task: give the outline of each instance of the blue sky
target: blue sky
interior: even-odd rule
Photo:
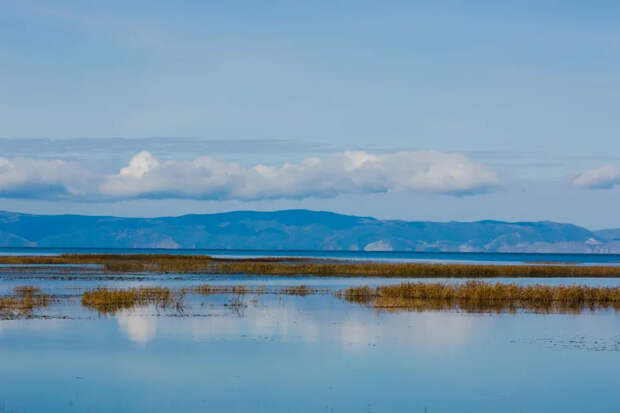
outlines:
[[[189,212],[304,207],[391,218],[449,220],[503,219],[512,220],[546,219],[573,222],[595,228],[620,226],[620,141],[618,137],[620,82],[620,6],[617,2],[537,1],[505,2],[473,1],[419,2],[282,2],[54,1],[0,1],[0,159],[0,209],[50,213],[106,213],[124,215],[172,215]],[[353,151],[372,155],[370,163],[351,172],[342,155]],[[134,157],[144,151],[148,172],[129,168]],[[319,158],[318,166],[306,166],[306,158]],[[222,176],[227,179],[213,184],[209,179]],[[276,169],[256,171],[257,164]],[[181,189],[173,182],[185,179]],[[122,167],[133,174],[121,176]]]

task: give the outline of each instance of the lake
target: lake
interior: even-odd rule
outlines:
[[[544,314],[527,311],[508,313],[472,313],[458,310],[386,312],[337,299],[331,292],[352,285],[395,283],[398,279],[165,275],[150,274],[144,279],[35,279],[29,283],[40,285],[44,292],[63,298],[28,319],[0,320],[0,411],[7,412],[329,412],[518,412],[615,411],[620,404],[617,373],[620,362],[620,313],[613,310],[585,311],[578,314]],[[327,293],[305,296],[269,294],[240,296],[229,294],[206,296],[188,294],[183,312],[148,305],[103,316],[80,305],[79,292],[98,286],[120,287],[156,285],[178,288],[206,282],[210,284],[271,286],[304,285],[327,289]],[[619,286],[618,279],[553,279],[493,279],[502,282]],[[0,293],[5,293],[28,279],[0,278]]]

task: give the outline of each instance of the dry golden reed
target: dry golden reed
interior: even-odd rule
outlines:
[[[558,264],[548,265],[535,265],[531,264],[515,265],[455,264],[358,262],[279,257],[238,259],[216,258],[202,255],[145,254],[65,254],[58,256],[14,256],[0,257],[0,264],[100,264],[107,273],[188,273],[282,275],[297,275],[361,277],[461,278],[528,277],[620,277],[620,266],[586,266]]]
[[[194,286],[182,288],[178,290],[173,290],[163,287],[147,287],[123,289],[102,288],[86,291],[82,294],[81,302],[83,306],[97,311],[102,314],[112,314],[124,309],[131,309],[141,306],[154,305],[159,308],[172,308],[182,311],[185,294],[213,295],[220,294],[244,295],[249,294],[281,294],[305,296],[312,294],[326,293],[328,290],[310,288],[304,285],[296,286],[267,288],[263,286],[253,287],[242,285],[226,286],[202,284]]]
[[[93,290],[84,292],[81,301],[83,306],[93,309],[103,314],[112,314],[124,309],[131,309],[137,306],[144,306],[152,304],[160,308],[166,308],[172,306],[180,308],[182,297],[177,297],[169,288],[161,287],[139,287],[141,288],[120,289],[100,288]]]
[[[515,284],[487,283],[476,281],[468,281],[461,284],[435,283],[405,283],[375,287],[352,287],[337,292],[337,296],[347,301],[366,304],[378,309],[394,310],[403,309],[417,310],[451,308],[459,308],[469,311],[494,311],[515,310],[519,308],[541,311],[578,311],[585,308],[596,309],[610,308],[620,309],[620,287],[557,286],[539,285],[522,286]]]
[[[14,295],[4,297],[0,297],[0,317],[7,318],[19,317],[32,315],[35,309],[47,306],[51,303],[51,297],[47,294],[43,294],[39,287],[29,286],[19,286],[14,288]]]
[[[212,264],[212,273],[238,274],[304,275],[323,276],[362,277],[443,278],[484,278],[509,277],[620,277],[620,267],[610,266],[524,265],[484,265],[462,264],[431,264],[409,263],[349,262],[310,262],[306,263],[242,262],[229,261]]]

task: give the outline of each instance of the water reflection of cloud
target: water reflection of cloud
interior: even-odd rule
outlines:
[[[347,351],[359,352],[373,347],[380,341],[387,341],[406,346],[412,346],[431,351],[437,350],[444,351],[448,348],[457,348],[467,344],[472,337],[474,327],[472,317],[458,313],[444,312],[428,312],[424,313],[384,314],[378,317],[360,313],[353,317],[346,318],[340,326],[340,339],[342,347]]]
[[[367,320],[363,321],[355,319],[348,319],[343,322],[340,328],[340,340],[342,345],[345,350],[350,350],[358,352],[372,344],[380,334],[381,327],[374,323]]]
[[[151,316],[140,310],[131,311],[123,310],[116,315],[119,328],[127,337],[132,342],[140,344],[145,344],[154,338],[155,338],[157,330],[157,317]]]
[[[218,339],[220,338],[233,336],[239,334],[239,318],[236,319],[230,316],[221,316],[206,317],[197,317],[191,319],[191,334],[194,339],[201,340]]]
[[[241,335],[247,335],[251,337],[277,337],[283,339],[297,339],[309,343],[316,342],[320,335],[321,328],[314,317],[307,313],[301,312],[289,302],[285,305],[277,304],[271,304],[267,306],[249,307],[244,313],[244,317],[238,317],[225,312],[211,317],[194,318],[191,322],[191,334],[194,339],[202,340],[228,338]]]
[[[386,344],[404,347],[413,347],[421,351],[433,352],[459,349],[471,341],[475,330],[493,322],[493,317],[482,317],[453,312],[395,313],[379,314],[369,309],[352,307],[344,311],[326,312],[314,307],[308,311],[299,307],[300,303],[294,298],[276,301],[265,299],[265,303],[249,305],[241,317],[221,307],[211,307],[208,316],[190,317],[185,322],[161,320],[151,317],[142,317],[139,312],[125,312],[118,315],[118,326],[131,341],[139,343],[147,342],[160,334],[200,341],[227,340],[245,337],[252,339],[270,339],[316,343],[323,340],[339,345],[347,352],[364,352]]]
[[[294,305],[289,302],[284,306],[278,306],[263,308],[258,312],[252,323],[252,332],[257,335],[278,335],[285,339],[292,338],[299,338],[301,341],[309,343],[316,342],[319,336],[319,327],[316,319],[307,313],[301,312]]]
[[[426,313],[416,314],[416,320],[417,328],[413,328],[411,332],[416,337],[422,336],[424,345],[429,348],[434,348],[450,346],[451,347],[460,347],[466,344],[471,338],[473,332],[472,317],[464,314],[447,312],[428,312]],[[479,328],[480,320],[478,320],[477,327]]]

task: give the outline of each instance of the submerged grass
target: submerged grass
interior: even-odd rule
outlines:
[[[535,264],[509,265],[461,264],[397,263],[336,261],[335,260],[277,257],[239,259],[217,258],[201,255],[147,254],[65,254],[57,256],[16,256],[0,257],[0,264],[43,265],[72,264],[100,264],[107,273],[201,273],[224,274],[281,275],[287,276],[296,275],[359,277],[405,277],[428,278],[483,278],[506,277],[620,277],[620,266],[583,266],[567,264]]]
[[[594,309],[613,308],[620,311],[620,287],[556,286],[538,285],[522,286],[515,284],[487,283],[476,281],[468,281],[462,284],[434,283],[403,283],[372,288],[367,286],[347,288],[336,293],[337,296],[347,301],[369,305],[377,309],[390,310],[418,310],[458,308],[468,311],[513,311],[520,308],[548,312],[577,312],[585,308]]]
[[[14,288],[14,294],[11,296],[0,297],[0,318],[14,318],[32,315],[35,309],[47,306],[51,303],[51,297],[47,294],[42,293],[39,287],[31,286],[19,286]]]

